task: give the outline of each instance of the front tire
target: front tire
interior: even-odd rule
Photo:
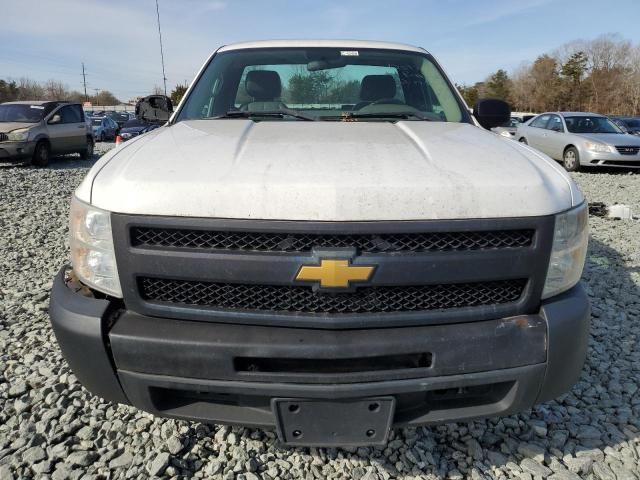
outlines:
[[[80,159],[85,160],[93,158],[94,152],[94,142],[92,138],[88,138],[86,148],[80,152]]]
[[[102,132],[99,138],[101,139],[98,141],[102,142],[105,142],[106,139],[105,134],[106,133]]]
[[[50,147],[47,141],[42,140],[36,143],[31,162],[33,166],[40,167],[44,167],[48,165],[50,157]]]
[[[564,168],[568,171],[575,172],[579,171],[581,167],[579,158],[579,154],[578,150],[574,147],[569,147],[564,151],[563,158],[563,162]]]

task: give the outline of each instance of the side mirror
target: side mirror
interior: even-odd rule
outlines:
[[[478,100],[474,106],[473,111],[473,115],[483,128],[490,130],[489,129],[497,127],[509,121],[511,114],[511,108],[507,103],[500,99],[488,98]]]
[[[58,124],[62,122],[62,118],[61,117],[59,114],[55,114],[49,119],[48,124],[55,125],[53,124]]]
[[[135,110],[136,118],[142,121],[167,122],[173,112],[173,107],[171,99],[169,97],[161,95],[150,95],[140,100],[136,105]]]

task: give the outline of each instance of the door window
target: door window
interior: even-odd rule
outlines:
[[[564,132],[564,126],[563,126],[561,118],[557,115],[552,115],[546,127],[547,129],[559,132]]]
[[[82,122],[82,120],[79,112],[70,105],[69,106],[65,106],[61,108],[58,112],[62,119],[61,123],[65,124],[74,123],[78,123]]]
[[[84,112],[80,105],[72,105],[71,108],[75,111],[76,115],[80,118],[80,122],[81,122],[85,121],[85,117]]]
[[[550,117],[550,115],[541,115],[535,119],[531,122],[530,126],[538,128],[545,128],[546,125]]]

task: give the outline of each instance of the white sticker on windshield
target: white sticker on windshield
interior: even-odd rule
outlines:
[[[341,56],[359,56],[359,52],[357,51],[340,51]]]
[[[35,109],[39,109],[43,110],[45,108],[44,106],[30,105],[30,108]]]

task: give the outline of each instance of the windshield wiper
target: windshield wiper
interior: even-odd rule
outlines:
[[[281,109],[282,110],[266,111],[248,111],[232,110],[225,113],[225,114],[212,117],[210,119],[242,118],[261,117],[275,117],[284,118],[285,116],[307,121],[313,121],[318,120],[314,117],[299,113],[293,110]]]
[[[365,113],[349,112],[345,112],[339,117],[330,117],[333,118],[340,118],[344,121],[356,120],[362,118],[370,118],[374,119],[378,118],[383,119],[410,119],[412,118],[427,121],[434,121],[434,119],[428,117],[418,112],[371,112]]]

